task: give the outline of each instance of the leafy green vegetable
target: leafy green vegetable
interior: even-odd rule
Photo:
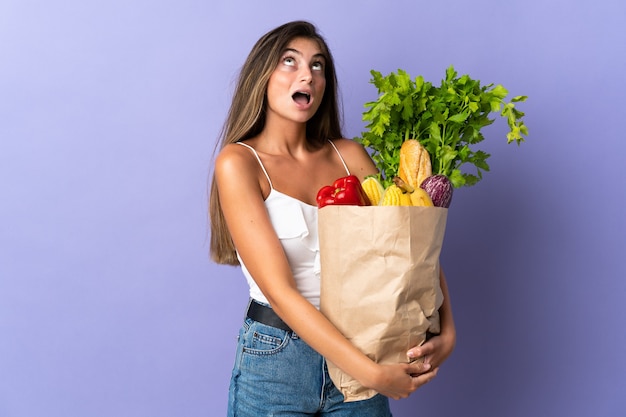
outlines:
[[[481,130],[495,121],[489,118],[491,113],[498,113],[508,121],[507,143],[515,142],[519,145],[524,139],[523,135],[528,135],[528,129],[522,120],[524,113],[515,108],[515,103],[526,101],[527,96],[516,96],[508,102],[504,100],[509,93],[503,86],[492,84],[481,86],[480,81],[471,79],[468,75],[458,76],[454,68],[450,65],[440,86],[436,87],[419,75],[413,80],[408,73],[402,70],[385,76],[374,70],[370,71],[373,77],[370,82],[377,87],[379,95],[377,100],[365,104],[366,110],[363,114],[363,120],[367,122],[367,131],[354,139],[371,150],[373,159],[380,171],[379,179],[385,187],[391,184],[399,165],[399,152],[403,141],[410,138],[419,140],[430,154],[434,174],[447,175],[455,188],[474,185],[481,180],[483,171],[490,171],[487,162],[489,154],[479,150],[474,150],[470,147],[484,140]],[[465,164],[474,165],[476,173],[462,172],[460,167]]]

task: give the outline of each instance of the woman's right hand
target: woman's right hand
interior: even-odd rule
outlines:
[[[422,362],[415,362],[408,364],[379,365],[377,375],[373,376],[373,380],[363,385],[375,390],[379,393],[395,400],[399,399],[406,398],[421,386],[431,381],[437,374],[438,368],[431,369],[431,366]]]

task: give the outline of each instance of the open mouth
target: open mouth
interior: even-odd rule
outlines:
[[[310,102],[311,97],[309,93],[303,92],[295,92],[292,97],[295,102],[299,104],[309,104]]]

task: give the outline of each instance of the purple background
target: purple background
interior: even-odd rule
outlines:
[[[477,186],[458,190],[450,212],[443,257],[451,290],[458,331],[458,346],[437,379],[407,400],[393,402],[394,416],[626,416],[626,300],[625,143],[626,4],[622,0],[444,1],[274,2],[139,0],[3,0],[0,11],[0,415],[8,417],[128,417],[224,416],[235,337],[247,298],[247,287],[238,269],[211,264],[207,255],[206,188],[214,144],[227,110],[237,70],[259,35],[285,21],[304,17],[316,23],[328,39],[337,62],[344,103],[346,136],[359,135],[364,102],[376,98],[368,70],[391,71],[400,68],[438,83],[449,64],[477,79],[503,84],[513,94],[530,96],[522,106],[531,135],[523,146],[505,145],[503,120],[486,129],[483,149],[491,153],[491,170]]]

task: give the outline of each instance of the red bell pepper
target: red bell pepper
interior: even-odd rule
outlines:
[[[354,175],[350,175],[337,179],[332,185],[328,185],[321,188],[318,193],[316,199],[318,207],[321,208],[327,205],[346,205],[369,206],[371,204],[361,185],[359,178]]]

